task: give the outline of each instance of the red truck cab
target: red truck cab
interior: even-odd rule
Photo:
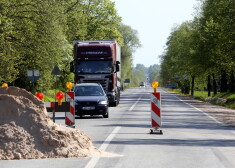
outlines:
[[[119,44],[114,40],[107,40],[103,41],[74,41],[74,63],[75,83],[100,83],[105,91],[108,97],[110,105],[114,106],[118,105],[120,99],[121,79],[120,64],[121,60],[121,50]]]

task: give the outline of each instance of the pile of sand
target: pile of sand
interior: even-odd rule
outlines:
[[[43,102],[37,99],[35,96],[23,89],[12,87],[8,88],[4,87],[0,89],[0,160],[17,159],[25,159],[48,158],[75,157],[81,157],[100,156],[101,152],[92,145],[91,139],[87,136],[85,132],[75,129],[62,126],[52,122],[47,112]]]

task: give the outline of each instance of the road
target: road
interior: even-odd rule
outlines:
[[[164,168],[235,168],[235,128],[225,126],[213,118],[207,115],[202,111],[181,100],[168,92],[160,89],[162,100],[162,107],[161,105],[163,125],[162,127],[163,135],[153,134],[148,134],[151,127],[150,118],[150,94],[153,88],[133,88],[127,90],[121,94],[121,100],[119,106],[110,108],[110,118],[106,119],[99,117],[92,117],[76,118],[76,128],[83,130],[92,138],[94,145],[104,151],[119,155],[114,157],[75,158],[53,159],[23,160],[6,161],[0,160],[0,168],[65,168],[69,167],[78,168],[141,168],[155,168],[157,167]],[[56,122],[60,124],[64,124],[64,114],[60,113],[56,117]]]

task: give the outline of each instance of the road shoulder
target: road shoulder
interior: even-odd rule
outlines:
[[[199,109],[211,116],[213,117],[224,124],[224,125],[229,126],[235,127],[235,110],[221,106],[217,105],[213,105],[207,102],[200,101],[193,98],[189,96],[177,94],[172,92],[169,93],[173,94],[179,98]]]

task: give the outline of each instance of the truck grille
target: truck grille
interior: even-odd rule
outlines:
[[[97,83],[101,84],[103,88],[106,93],[108,92],[108,79],[100,79],[102,80],[94,79],[81,79],[81,83]]]

